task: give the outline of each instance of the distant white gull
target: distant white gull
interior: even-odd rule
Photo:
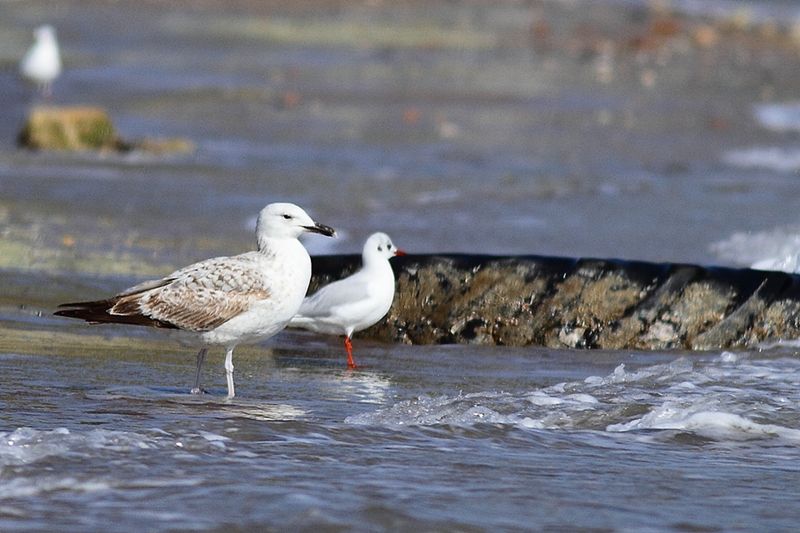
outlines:
[[[200,393],[200,372],[209,346],[220,345],[226,348],[225,365],[229,398],[235,395],[232,358],[234,348],[240,343],[267,339],[282,330],[299,309],[309,284],[311,273],[310,257],[297,237],[308,231],[332,237],[336,233],[332,228],[314,222],[303,209],[291,203],[272,203],[259,213],[256,230],[258,250],[235,256],[213,258],[190,265],[158,280],[146,281],[106,300],[62,304],[56,315],[82,319],[92,323],[124,323],[176,330],[181,336],[201,345],[197,358],[197,371],[193,393]]]
[[[362,254],[363,266],[359,271],[348,277],[325,286],[312,295],[304,299],[298,313],[290,322],[290,326],[306,329],[319,333],[345,335],[344,343],[347,354],[348,368],[357,368],[352,353],[352,345],[351,338],[354,332],[363,330],[378,322],[390,309],[395,291],[395,278],[389,259],[395,256],[406,255],[403,251],[396,248],[387,234],[378,232],[370,236],[365,243]]]
[[[37,28],[34,32],[35,41],[20,62],[20,72],[23,78],[35,84],[44,96],[49,97],[52,89],[52,84],[61,72],[62,66],[58,44],[54,28],[49,25],[44,25]]]

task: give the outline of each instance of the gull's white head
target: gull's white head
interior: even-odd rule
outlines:
[[[46,24],[38,27],[33,31],[34,37],[37,41],[51,40],[54,41],[56,40],[56,35],[54,27]]]
[[[386,233],[378,232],[371,235],[366,241],[362,253],[362,257],[365,264],[369,263],[376,260],[387,260],[395,256],[400,256],[405,255],[405,252],[397,248],[392,242],[390,238]]]
[[[277,238],[296,238],[307,231],[328,236],[335,236],[334,228],[317,223],[299,206],[289,203],[272,203],[263,208],[259,214],[256,229],[259,247],[262,248],[262,239]]]

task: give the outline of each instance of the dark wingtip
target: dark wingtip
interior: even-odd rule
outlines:
[[[180,329],[171,323],[148,317],[140,314],[132,315],[113,315],[108,313],[108,302],[103,301],[99,302],[86,302],[77,304],[85,307],[79,307],[73,304],[72,308],[61,309],[54,312],[55,316],[78,319],[83,320],[91,324],[112,323],[135,325],[169,329]],[[89,304],[98,304],[95,306],[89,306]],[[68,306],[72,304],[63,304],[63,306]]]
[[[95,314],[90,311],[82,309],[62,309],[64,310],[59,310],[53,313],[56,316],[79,319],[84,320],[88,322],[97,322],[97,320],[92,318]]]
[[[58,305],[56,309],[63,310],[105,310],[113,306],[114,302],[111,300],[99,300],[95,301],[87,301],[63,303]]]
[[[68,303],[63,303],[58,305],[56,309],[77,309],[84,308],[88,307],[91,302],[72,302]]]

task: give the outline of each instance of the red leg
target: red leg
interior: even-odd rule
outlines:
[[[352,344],[351,340],[349,336],[345,336],[345,340],[344,343],[347,354],[347,362],[348,368],[353,369],[358,368],[353,358],[352,351]]]

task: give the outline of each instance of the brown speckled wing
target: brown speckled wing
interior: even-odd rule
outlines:
[[[145,284],[139,285],[145,290],[136,292],[128,291],[121,294],[108,312],[113,315],[143,315],[154,320],[171,324],[181,329],[198,332],[210,331],[251,308],[254,303],[269,297],[270,293],[260,270],[255,267],[257,259],[249,254],[235,257],[210,259],[178,271],[165,278],[166,283],[153,282],[151,289]]]

